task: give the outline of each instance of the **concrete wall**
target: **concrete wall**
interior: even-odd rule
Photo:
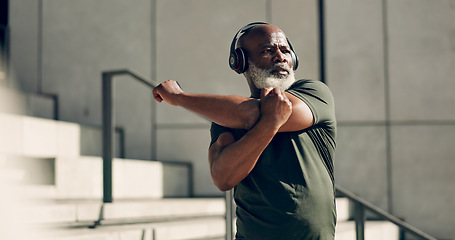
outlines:
[[[326,18],[326,81],[335,96],[339,129],[336,168],[337,183],[439,238],[455,238],[454,224],[455,188],[449,187],[454,181],[454,155],[455,98],[452,92],[455,86],[455,0],[325,0]],[[130,68],[158,82],[170,79],[178,80],[187,92],[249,95],[244,78],[230,70],[227,63],[230,42],[237,29],[252,21],[269,21],[281,27],[291,40],[301,61],[296,77],[319,79],[319,52],[317,0],[253,0],[249,1],[197,0],[80,0],[45,0],[37,1],[15,0],[10,2],[11,50],[11,73],[19,82],[18,86],[26,92],[59,94],[61,119],[96,126],[101,124],[101,93],[100,75],[105,69]],[[196,195],[221,195],[211,184],[207,166],[208,121],[181,109],[153,103],[150,92],[128,78],[119,78],[116,84],[116,122],[126,131],[126,157],[193,162],[195,167],[194,190]],[[158,129],[152,132],[154,124]]]
[[[437,237],[443,239],[451,239],[455,238],[453,213],[455,209],[455,188],[451,187],[455,180],[453,173],[455,153],[453,149],[455,125],[454,95],[455,83],[455,1],[399,0],[389,1],[367,0],[343,0],[339,1],[326,1],[327,31],[327,81],[333,92],[336,100],[339,125],[338,150],[336,160],[336,175],[337,183],[356,193],[384,209]]]

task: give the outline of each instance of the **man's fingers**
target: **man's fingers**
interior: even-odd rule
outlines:
[[[273,95],[277,96],[279,100],[285,101],[287,98],[283,91],[282,91],[278,88],[270,88],[269,90],[268,88],[268,93],[264,96],[273,96]]]
[[[272,89],[271,93],[273,93],[277,95],[283,95],[280,93],[282,93],[280,89],[276,88]]]
[[[158,94],[158,90],[161,86],[161,84],[159,85],[152,90],[154,91],[152,91],[154,99],[159,102],[162,102],[163,100],[159,93]]]
[[[173,80],[168,80],[158,85],[153,91],[153,96],[156,101],[161,102],[165,101],[169,104],[174,105],[174,106],[178,104],[176,100],[176,98],[179,94],[183,93],[183,91],[180,86],[179,83]]]
[[[261,89],[261,98],[262,98],[268,95],[273,89],[274,88],[269,87],[271,88],[265,88]]]
[[[155,100],[161,103],[163,100],[159,94],[155,94],[157,95],[154,94],[154,98]]]

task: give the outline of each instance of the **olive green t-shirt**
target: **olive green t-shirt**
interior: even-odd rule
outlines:
[[[261,155],[254,168],[247,177],[240,182],[234,189],[234,198],[237,205],[236,212],[238,218],[236,223],[237,227],[236,239],[259,240],[303,240],[307,239],[334,240],[336,217],[336,211],[334,193],[333,162],[335,146],[336,124],[332,94],[326,85],[319,81],[307,80],[299,80],[286,91],[305,102],[310,108],[314,116],[314,125],[302,131],[277,133]],[[248,131],[241,129],[231,129],[212,123],[211,134],[213,144],[221,133],[228,131],[232,133],[237,141]]]

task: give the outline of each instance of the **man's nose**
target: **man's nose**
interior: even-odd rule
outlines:
[[[277,50],[275,53],[274,60],[274,62],[287,62],[287,60],[286,56],[281,50]]]

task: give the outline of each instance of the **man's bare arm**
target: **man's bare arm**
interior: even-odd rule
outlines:
[[[175,106],[179,106],[196,113],[220,125],[231,128],[249,129],[256,123],[259,118],[259,100],[256,99],[233,95],[221,95],[199,94],[187,93],[182,90],[176,81],[170,80],[164,82],[153,90],[154,98],[160,102],[164,100],[168,103]]]
[[[288,132],[299,131],[307,128],[313,125],[314,121],[314,117],[311,110],[307,104],[297,97],[287,92],[285,92],[286,97],[289,99],[292,104],[292,113],[286,123],[281,126],[278,132]]]
[[[160,102],[164,100],[170,104],[176,106],[180,106],[196,113],[220,125],[231,128],[249,129],[260,119],[260,100],[256,99],[233,95],[223,95],[195,94],[183,92],[177,82],[170,80],[159,85],[153,92],[155,99]],[[285,94],[292,104],[293,109],[291,115],[288,120],[278,131],[283,132],[298,131],[310,127],[313,123],[313,115],[308,105],[298,98],[287,92]]]

